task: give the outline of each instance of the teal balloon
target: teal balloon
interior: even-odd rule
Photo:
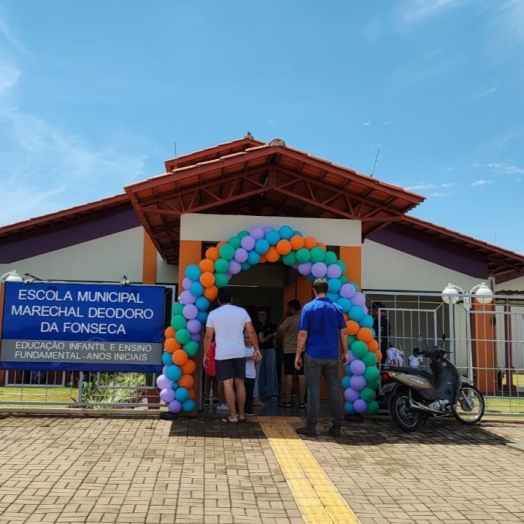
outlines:
[[[360,398],[368,403],[368,402],[372,401],[375,397],[375,393],[372,388],[366,387],[359,392],[360,396]]]
[[[199,350],[199,346],[198,342],[191,340],[184,344],[183,345],[183,349],[185,350],[189,357],[195,357]]]
[[[310,261],[314,263],[323,261],[325,257],[325,251],[320,247],[316,246],[311,249]]]
[[[291,266],[297,263],[296,254],[296,252],[292,251],[291,252],[281,257],[281,261],[286,265]]]
[[[171,326],[174,330],[178,331],[178,330],[186,328],[187,322],[187,321],[183,315],[179,314],[172,317],[171,322]]]
[[[208,315],[207,311],[199,311],[199,312],[196,318],[197,318],[197,320],[201,322],[201,324],[205,325]]]
[[[377,357],[374,352],[369,351],[362,357],[362,361],[365,363],[366,367],[371,366],[373,366],[377,364]]]
[[[305,263],[309,261],[310,261],[311,251],[306,248],[300,248],[296,253],[296,258],[298,263]]]
[[[352,402],[347,401],[344,405],[344,411],[349,415],[355,414],[355,410]]]
[[[235,252],[235,248],[231,245],[229,243],[222,245],[219,249],[219,254],[221,258],[227,261],[233,259]]]
[[[225,273],[228,271],[229,267],[229,263],[226,259],[222,258],[218,258],[214,263],[215,271],[217,273]],[[215,277],[216,279],[216,275],[215,273]]]
[[[219,288],[227,286],[229,279],[227,275],[223,273],[216,273],[215,276],[215,285],[218,289]]]
[[[175,392],[175,397],[179,402],[183,403],[189,400],[189,392],[187,388],[186,388],[180,387],[182,388],[178,388]]]
[[[173,364],[168,366],[167,367],[165,374],[170,380],[174,381],[178,381],[182,375],[182,369],[177,365]]]
[[[282,225],[278,231],[282,239],[286,239],[289,240],[294,234],[294,230],[290,226],[286,225],[283,226]]]
[[[187,413],[190,413],[194,411],[196,407],[196,404],[194,400],[190,399],[182,403],[182,410]]]
[[[351,350],[354,355],[358,358],[362,358],[368,351],[368,349],[367,344],[361,341],[357,340],[351,344]]]
[[[185,270],[185,276],[191,280],[196,281],[198,280],[202,272],[199,266],[197,265],[191,264],[193,265],[188,265]]]
[[[351,370],[350,363],[346,364],[344,368],[346,375],[351,376],[353,374]]]
[[[326,296],[334,302],[337,303],[340,298],[340,296],[338,293],[334,293],[328,292]]]
[[[204,286],[198,281],[194,281],[196,282],[192,282],[189,288],[189,290],[195,297],[199,297],[203,294],[204,290]]]
[[[172,314],[173,316],[180,315],[182,314],[184,306],[184,304],[177,302],[178,303],[174,303],[172,307]]]
[[[180,329],[176,331],[175,338],[182,346],[191,340],[191,333],[186,329]]]
[[[328,280],[328,291],[331,293],[338,293],[340,290],[342,286],[340,279],[337,279],[333,278]]]
[[[252,265],[256,265],[260,263],[260,256],[256,251],[252,250],[250,252],[249,250],[247,262],[252,266]]]
[[[210,301],[204,296],[200,296],[196,299],[195,304],[199,311],[207,311],[210,305]]]
[[[332,251],[326,251],[325,254],[323,261],[328,266],[337,262],[337,255]]]
[[[341,379],[341,385],[342,389],[347,389],[349,386],[350,388],[350,377],[348,374]]]
[[[348,312],[348,315],[350,319],[360,323],[360,322],[364,317],[366,314],[364,310],[361,306],[356,305],[352,305]]]
[[[251,265],[250,263],[246,261],[241,264],[242,271],[246,271],[246,270],[250,269]]]
[[[256,239],[255,246],[254,250],[260,255],[262,255],[268,252],[270,247],[269,242],[264,238],[260,239]]]
[[[268,242],[270,246],[274,246],[279,242],[281,238],[279,233],[275,230],[270,230],[272,231],[267,232],[265,237]]]
[[[367,404],[366,413],[369,414],[373,415],[377,413],[379,409],[379,404],[375,401],[373,400]]]
[[[350,300],[346,298],[340,298],[337,302],[344,312],[349,312],[352,308],[352,304]],[[349,315],[351,319],[355,320],[357,319],[354,319]]]
[[[366,314],[362,320],[360,322],[360,326],[363,327],[372,328],[374,321],[373,322],[373,317],[370,315]]]
[[[167,366],[173,363],[172,357],[171,353],[167,352],[163,352],[162,357],[161,359],[163,364]]]
[[[378,379],[380,375],[379,369],[375,366],[369,366],[364,373],[364,376],[367,382],[370,382],[374,381]]]
[[[356,335],[348,335],[347,339],[348,347],[351,347],[353,343],[357,341]]]
[[[236,236],[229,239],[228,244],[232,246],[235,250],[240,247],[241,243],[241,238],[240,238],[237,236]]]

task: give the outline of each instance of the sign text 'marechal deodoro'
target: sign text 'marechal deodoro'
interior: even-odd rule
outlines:
[[[0,367],[6,369],[26,369],[88,371],[129,371],[160,372],[164,327],[164,288],[153,286],[128,286],[93,284],[41,283],[26,285],[22,283],[6,282],[0,358]]]

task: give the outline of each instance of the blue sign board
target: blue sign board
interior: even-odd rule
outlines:
[[[11,369],[65,370],[80,371],[115,371],[159,372],[161,368],[161,360],[165,322],[164,316],[165,288],[156,286],[128,286],[96,284],[42,283],[27,284],[6,281],[0,355],[0,368]]]

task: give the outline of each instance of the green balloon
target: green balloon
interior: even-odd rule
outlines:
[[[348,347],[351,348],[352,344],[357,341],[357,339],[355,335],[348,335],[347,339]]]
[[[360,291],[359,287],[356,283],[352,282],[351,283],[353,287],[354,285],[354,289],[355,288],[357,292]]]
[[[380,382],[379,379],[368,382],[367,383],[367,387],[374,391],[375,391],[379,390],[380,386]]]
[[[371,388],[367,387],[360,391],[360,398],[368,403],[368,402],[372,401],[375,397],[375,393]]]
[[[184,305],[183,303],[178,302],[172,305],[172,314],[173,316],[177,315],[181,315],[183,311]]]
[[[215,276],[215,286],[218,288],[224,287],[228,285],[229,280],[228,276],[224,273],[216,273]]]
[[[286,265],[291,266],[297,262],[296,254],[293,250],[291,252],[281,257],[281,261]]]
[[[347,267],[346,263],[344,261],[340,260],[336,263],[341,267],[343,274],[346,271]]]
[[[296,252],[296,256],[297,262],[301,263],[305,263],[309,261],[310,261],[311,253],[307,248],[301,248]]]
[[[368,351],[368,349],[367,344],[361,341],[357,340],[351,344],[351,350],[354,355],[358,358],[362,358]]]
[[[241,243],[241,239],[237,236],[229,239],[228,244],[234,248],[235,250],[240,247]]]
[[[171,320],[171,326],[177,331],[181,329],[185,329],[187,324],[187,321],[183,315],[179,314],[180,315],[174,315]]]
[[[175,338],[181,345],[183,345],[187,343],[191,340],[191,333],[186,329],[181,329],[176,331]]]
[[[311,249],[310,261],[314,263],[323,261],[325,257],[325,252],[322,248],[317,246]]]
[[[327,251],[325,254],[323,262],[328,266],[337,262],[337,256],[334,252],[330,251]]]
[[[240,231],[237,235],[238,238],[241,239],[244,237],[249,235],[249,232],[244,230],[242,231]]]
[[[377,402],[373,400],[367,404],[366,414],[367,413],[372,415],[377,413],[379,408],[379,406]]]
[[[198,353],[199,349],[199,345],[196,341],[190,340],[190,341],[183,345],[183,348],[187,353],[189,357],[193,357]]]
[[[235,248],[231,245],[229,244],[225,244],[219,248],[219,253],[221,258],[227,261],[231,260],[234,256],[235,252]]]
[[[376,364],[377,364],[377,356],[373,353],[369,351],[366,353],[362,359],[366,366],[372,366]]]
[[[380,375],[379,369],[375,366],[371,366],[367,367],[364,373],[364,376],[367,382],[371,382],[378,379]]]
[[[222,258],[218,258],[214,263],[215,270],[217,274],[220,273],[225,273],[228,271],[229,267],[229,263],[226,259]],[[215,279],[217,275],[215,273]]]
[[[343,284],[347,283],[349,281],[347,277],[344,275],[343,275],[339,277],[339,279],[342,283]]]

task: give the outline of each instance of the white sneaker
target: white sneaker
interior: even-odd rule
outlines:
[[[224,403],[217,405],[217,411],[229,411],[228,405]]]
[[[449,400],[438,399],[429,404],[430,409],[438,410],[438,411],[442,410],[449,404]]]

